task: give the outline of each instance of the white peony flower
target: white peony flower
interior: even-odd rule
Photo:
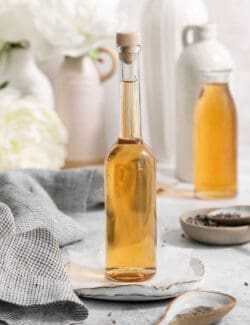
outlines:
[[[16,42],[24,39],[28,36],[26,32],[26,28],[25,24],[21,25],[21,22],[27,11],[26,5],[23,5],[22,0],[19,4],[17,1],[6,1],[0,0],[0,40],[3,41]],[[31,21],[29,18],[26,22]]]
[[[120,25],[121,20],[117,13],[118,9],[119,0],[20,0],[0,0],[0,40],[15,41],[26,39],[31,42],[35,53],[41,60],[55,53],[59,53],[68,56],[76,57],[85,54],[90,50],[99,46],[102,40],[110,36],[117,30]]]
[[[65,146],[67,138],[65,129],[55,112],[42,106],[34,97],[29,96],[21,97],[19,90],[6,88],[0,91],[0,169],[28,168],[42,168],[57,169],[63,166],[66,154]]]

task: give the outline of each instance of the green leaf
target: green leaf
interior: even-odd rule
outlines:
[[[5,57],[9,58],[8,57],[10,53],[13,49],[17,49],[24,48],[24,49],[29,47],[29,43],[28,41],[12,42],[1,42],[0,40],[0,60]]]
[[[0,85],[0,90],[4,89],[5,88],[9,85],[9,81],[6,81],[1,84]]]
[[[100,52],[99,49],[91,49],[88,53],[89,56],[94,60],[98,60],[100,56]]]
[[[8,42],[4,42],[4,44],[3,42],[0,48],[0,60],[4,55],[8,55],[10,53],[11,49],[10,44]]]

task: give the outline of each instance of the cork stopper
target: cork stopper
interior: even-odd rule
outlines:
[[[137,47],[141,45],[141,34],[139,33],[117,33],[116,38],[117,46],[121,48],[119,53],[119,57],[124,63],[128,64],[132,64],[138,56],[138,53],[140,49],[141,48]]]
[[[141,33],[135,32],[131,32],[133,33],[117,33],[116,36],[116,40],[117,46],[126,47],[140,46],[142,41],[141,38]]]

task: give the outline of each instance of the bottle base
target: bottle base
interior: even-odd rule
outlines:
[[[146,281],[150,279],[154,276],[156,272],[156,268],[109,268],[111,269],[106,269],[106,278],[107,278],[113,281],[122,282],[141,282]]]
[[[195,191],[195,195],[197,198],[204,199],[228,199],[233,198],[237,195],[237,191],[236,190],[220,191],[213,191],[201,190],[197,190]]]

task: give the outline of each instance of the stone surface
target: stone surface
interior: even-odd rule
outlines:
[[[166,245],[194,249],[193,255],[202,260],[205,265],[206,273],[203,289],[215,291],[219,291],[233,295],[239,301],[236,307],[221,323],[221,325],[229,325],[238,324],[245,325],[250,324],[250,243],[242,246],[222,247],[207,246],[192,241],[182,235],[183,233],[180,227],[179,220],[179,216],[186,211],[200,208],[215,207],[237,204],[250,204],[250,158],[250,149],[243,149],[241,152],[242,161],[240,163],[240,189],[238,197],[234,200],[220,201],[202,201],[191,198],[165,197],[158,198],[157,206],[158,218],[158,245]],[[112,324],[123,325],[142,325],[147,324],[154,325],[163,313],[169,301],[154,302],[146,303],[123,303],[98,301],[87,299],[83,299],[89,309],[89,316],[85,323],[87,325],[108,325]],[[105,215],[103,210],[100,210],[87,213],[76,218],[86,227],[87,232],[86,241],[86,246],[91,247],[96,246],[103,247],[104,243],[104,231]],[[249,283],[248,287],[245,283]]]

